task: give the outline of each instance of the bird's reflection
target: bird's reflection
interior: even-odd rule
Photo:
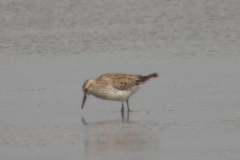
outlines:
[[[122,120],[122,122],[125,122],[124,118],[125,112],[121,112]],[[127,112],[126,122],[128,123],[129,121],[129,112]]]
[[[121,112],[121,120],[106,121],[96,122],[86,122],[84,118],[82,116],[82,122],[86,127],[82,128],[85,130],[84,143],[84,145],[86,153],[90,153],[102,151],[106,151],[133,150],[139,150],[151,141],[153,136],[148,133],[146,129],[146,126],[142,125],[142,121],[141,123],[135,122],[129,122],[130,116],[131,113],[127,112],[123,112],[122,114]],[[90,155],[87,156],[91,156],[91,153]]]
[[[129,123],[129,117],[130,113],[128,112],[124,113],[126,112],[121,112],[121,116],[123,124],[124,123]],[[85,125],[87,125],[90,124],[86,122],[83,116],[82,118],[82,123]],[[98,122],[101,123],[105,123],[103,122]],[[96,124],[96,123],[95,122],[95,124]]]

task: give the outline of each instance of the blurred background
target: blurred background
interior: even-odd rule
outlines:
[[[223,1],[219,0],[128,0],[0,0],[0,7],[0,151],[1,159],[7,160],[44,159],[54,159],[61,160],[70,159],[99,160],[145,159],[204,160],[237,160],[240,156],[240,106],[240,44],[240,0]],[[86,79],[95,78],[103,73],[121,73],[142,74],[159,73],[159,77],[145,84],[129,101],[130,108],[136,112],[120,114],[121,104],[117,102],[100,100],[92,96],[88,98],[82,111],[81,106],[83,96],[82,85]]]
[[[194,0],[185,0],[180,2],[175,0],[149,1],[136,0],[126,1],[102,0],[84,1],[86,0],[63,0],[59,1],[41,0],[23,0],[19,1],[15,0],[2,0],[0,3],[0,41],[0,54],[7,54],[21,55],[26,54],[39,54],[43,55],[50,54],[58,55],[75,54],[81,55],[86,54],[133,54],[143,56],[147,54],[161,58],[181,58],[208,57],[220,58],[239,57],[240,11],[240,2],[236,0],[224,1]]]

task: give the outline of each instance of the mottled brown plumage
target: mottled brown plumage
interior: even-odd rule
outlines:
[[[118,101],[122,102],[122,111],[124,110],[123,103],[125,101],[126,101],[128,105],[128,100],[132,94],[136,93],[138,90],[144,83],[153,78],[158,77],[158,74],[156,73],[148,75],[137,75],[127,74],[116,73],[112,74],[106,74],[102,75],[96,79],[89,79],[83,84],[84,100],[83,98],[82,109],[83,107],[86,99],[88,95],[93,95],[97,97],[102,99]],[[129,106],[128,107],[128,111],[130,111]]]

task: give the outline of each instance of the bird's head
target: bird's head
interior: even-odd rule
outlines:
[[[91,95],[93,88],[93,84],[95,83],[95,79],[89,79],[85,81],[82,87],[84,94],[82,105],[82,110],[84,106],[84,104],[85,102],[89,94],[90,95]]]

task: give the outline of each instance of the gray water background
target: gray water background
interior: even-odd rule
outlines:
[[[240,106],[240,71],[240,62],[239,57],[240,45],[240,2],[235,0],[229,1],[191,1],[187,0],[179,1],[73,1],[26,0],[22,1],[4,0],[0,2],[0,71],[1,75],[0,82],[0,159],[84,159],[88,160],[97,159],[162,159],[207,160],[240,159]],[[104,73],[115,73],[115,72],[139,74],[158,72],[161,76],[145,84],[130,100],[130,108],[137,112],[121,115],[120,110],[121,106],[120,102],[105,101],[90,96],[83,110],[80,109],[83,95],[81,87],[84,81],[89,78],[94,78]]]

